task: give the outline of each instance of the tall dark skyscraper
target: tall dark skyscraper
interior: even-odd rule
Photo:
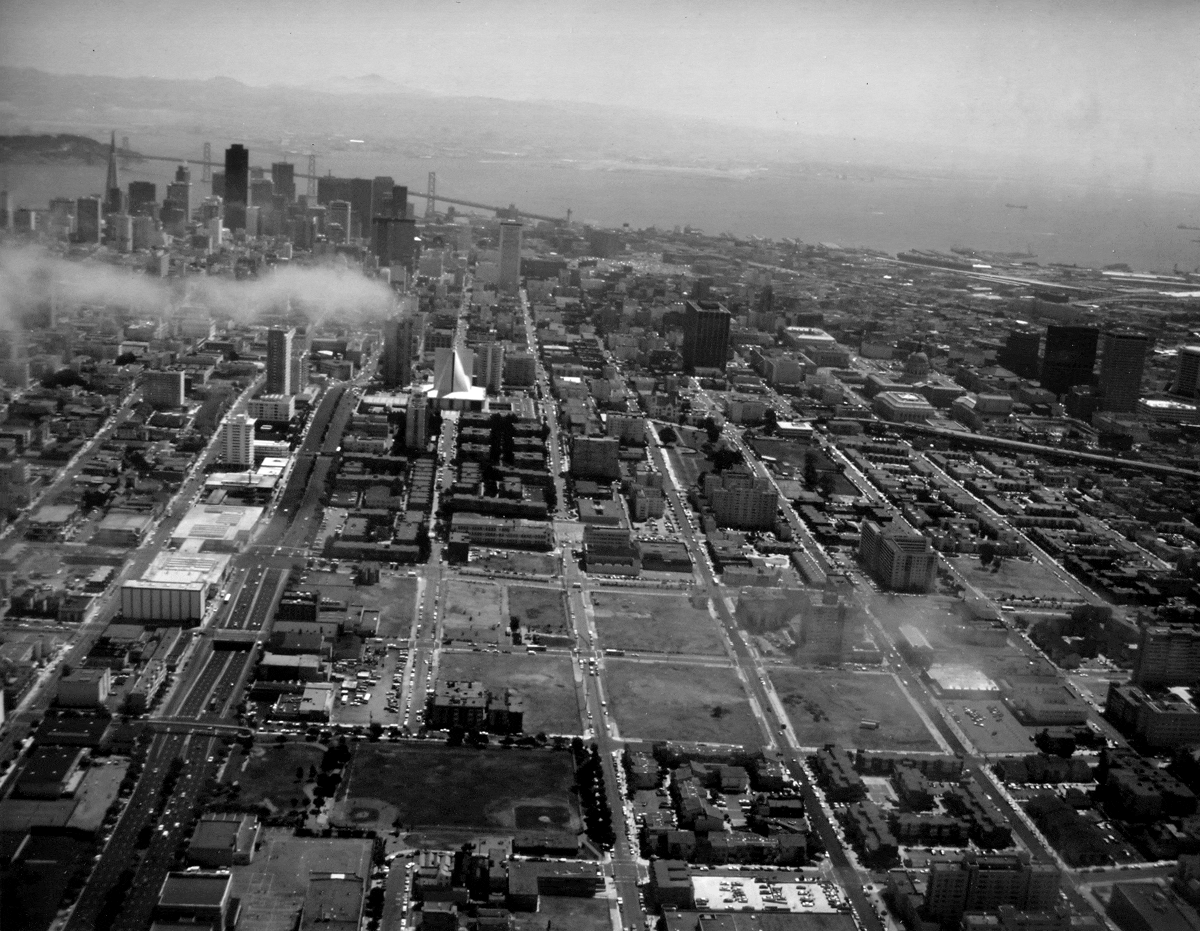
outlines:
[[[1045,348],[1042,361],[1041,378],[1042,386],[1057,395],[1064,395],[1075,385],[1092,384],[1098,347],[1098,330],[1092,327],[1051,325],[1047,328]]]
[[[416,230],[416,221],[412,218],[386,217],[375,217],[372,222],[372,250],[378,259],[381,266],[403,265],[410,276],[415,273],[420,256],[421,242]]]
[[[686,369],[707,368],[725,370],[731,320],[731,313],[718,302],[688,300],[684,318],[683,361]]]
[[[391,197],[391,216],[399,218],[404,218],[408,216],[408,188],[404,185],[397,185],[392,188]]]
[[[1135,411],[1140,394],[1146,356],[1151,348],[1151,340],[1147,335],[1130,330],[1111,330],[1104,334],[1101,347],[1100,371],[1098,384],[1101,410],[1126,413]]]
[[[226,149],[225,158],[224,197],[227,204],[238,204],[247,205],[249,192],[249,151],[240,144],[235,144]]]
[[[285,162],[277,162],[272,164],[271,172],[275,193],[283,197],[286,203],[291,203],[295,201],[296,192],[295,181],[295,165]]]
[[[419,343],[417,318],[407,317],[387,320],[384,325],[384,347],[381,366],[385,388],[401,387],[408,384],[412,377],[412,359]]]
[[[1035,330],[1014,330],[1009,333],[1005,346],[998,355],[997,361],[1003,367],[1023,378],[1036,379],[1039,375],[1039,357],[1041,341],[1041,334]]]
[[[157,205],[157,193],[156,186],[153,182],[141,181],[131,181],[128,187],[128,206],[130,214],[152,213]]]

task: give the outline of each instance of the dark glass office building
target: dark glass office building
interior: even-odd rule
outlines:
[[[1092,327],[1072,326],[1048,326],[1041,370],[1041,382],[1043,387],[1057,395],[1065,395],[1074,385],[1092,385],[1097,355],[1098,339],[1098,330]]]
[[[688,300],[683,325],[684,335],[682,351],[683,362],[686,370],[701,368],[725,369],[731,321],[731,313],[718,302]]]

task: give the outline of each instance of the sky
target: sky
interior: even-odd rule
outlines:
[[[315,84],[373,74],[414,89],[440,93],[617,104],[809,134],[904,141],[1075,165],[1114,164],[1155,179],[1192,175],[1200,138],[1200,5],[1190,0],[1064,0],[1027,2],[808,0],[703,0],[650,2],[553,0],[355,0],[176,3],[171,0],[0,0],[0,63],[66,73],[177,78],[231,77],[252,85]]]

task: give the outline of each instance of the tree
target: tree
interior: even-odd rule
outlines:
[[[658,435],[661,443],[668,445],[678,442],[678,434],[672,426],[666,425],[660,430]]]
[[[768,407],[764,412],[762,423],[762,431],[764,435],[771,435],[776,432],[778,424],[777,416],[773,408]]]
[[[980,544],[979,553],[981,566],[988,566],[995,559],[997,550],[996,546],[991,540],[986,540]]]
[[[707,416],[703,422],[703,426],[707,434],[709,442],[716,444],[722,435],[722,429],[711,416]]]
[[[305,773],[303,766],[297,766],[296,771],[296,781],[302,781],[304,777]]]
[[[829,497],[833,495],[836,491],[836,478],[830,473],[826,472],[821,475],[818,481],[818,489],[822,496]]]
[[[555,484],[552,482],[544,488],[544,498],[548,511],[554,512],[558,506],[558,494]]]

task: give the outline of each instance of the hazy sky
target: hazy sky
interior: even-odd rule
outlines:
[[[372,74],[429,91],[511,98],[606,102],[842,136],[916,140],[957,150],[987,150],[1040,160],[1119,163],[1153,178],[1193,173],[1200,142],[1200,6],[1191,0],[1172,2],[1077,0],[1011,2],[943,2],[936,0],[717,2],[461,0],[356,0],[175,3],[168,0],[0,0],[0,62],[68,73],[201,78],[224,75],[252,84],[300,84]]]

